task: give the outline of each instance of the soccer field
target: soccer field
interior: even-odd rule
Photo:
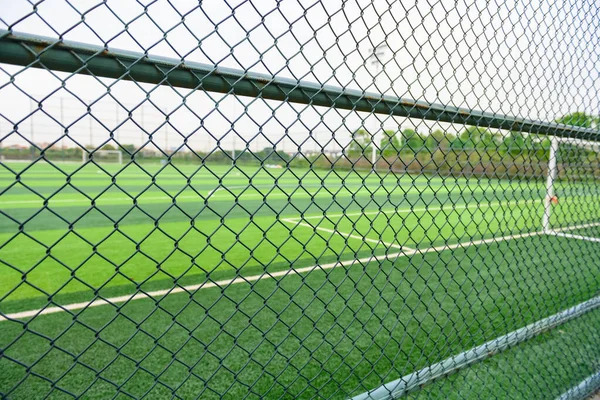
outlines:
[[[52,388],[90,398],[105,398],[120,394],[155,397],[234,397],[248,392],[271,397],[345,397],[358,394],[592,298],[600,271],[599,244],[591,239],[600,236],[598,194],[589,183],[556,183],[559,203],[553,206],[551,219],[554,235],[542,230],[545,186],[543,181],[417,176],[337,170],[265,169],[259,167],[127,165],[93,166],[6,163],[0,174],[0,311],[8,317],[0,321],[0,342],[5,351],[0,361],[0,391],[21,398],[41,397]],[[562,380],[547,381],[548,388],[559,393],[594,370],[560,366]],[[545,342],[537,339],[522,346],[535,353]],[[600,354],[584,339],[572,343]],[[475,398],[466,377],[462,394]],[[599,318],[597,310],[584,318]],[[492,382],[501,391],[502,380]]]

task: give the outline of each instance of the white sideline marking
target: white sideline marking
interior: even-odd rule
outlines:
[[[372,243],[386,245],[384,246],[400,249],[404,249],[410,251],[414,251],[414,249],[407,248],[406,246],[402,246],[391,243],[385,242],[381,240],[373,239],[365,237],[343,232],[322,227],[318,226],[313,226],[306,223],[298,222],[294,219],[285,218],[280,220],[282,221],[297,226],[302,226],[310,228],[314,230],[318,230],[350,238]]]
[[[391,209],[374,211],[349,213],[327,214],[306,216],[298,218],[288,218],[291,220],[314,219],[337,218],[347,216],[352,216],[369,215],[395,213],[418,212],[435,211],[456,210],[460,209],[477,208],[489,207],[514,204],[520,204],[535,203],[543,201],[545,199],[535,199],[533,200],[519,200],[513,201],[513,200],[493,202],[483,203],[476,203],[472,204],[468,203],[453,205],[430,206],[424,207],[419,207],[400,209]]]
[[[422,207],[418,208],[394,209],[364,212],[360,212],[341,214],[316,215],[302,217],[305,219],[328,218],[333,218],[345,216],[372,215],[381,213],[384,214],[396,212],[399,213],[445,210],[445,206]],[[472,204],[460,204],[446,207],[453,210],[458,209],[491,207],[506,204],[533,203],[543,201],[543,199],[538,199],[534,200],[512,201]],[[50,199],[48,203],[89,203],[89,199]],[[37,200],[9,201],[0,202],[0,206],[12,204],[28,204],[43,203],[44,199]],[[151,200],[165,200],[172,201],[172,198],[165,196],[154,196],[152,197],[139,197],[135,199],[139,202]],[[116,198],[96,199],[96,201],[104,202],[117,201],[133,201],[133,198],[123,197]],[[263,194],[244,193],[239,195],[246,198],[265,198]],[[198,195],[181,195],[175,197],[175,200],[194,199],[198,199]],[[272,193],[266,197],[288,197],[288,194]],[[223,189],[224,188],[220,187],[208,192],[207,197]],[[213,196],[212,199],[219,199],[228,198],[232,195],[225,195],[221,196]],[[299,194],[309,195],[304,192],[293,193],[292,197]],[[302,218],[287,218],[291,220],[301,220]]]
[[[380,259],[393,259],[432,252],[438,252],[450,249],[465,248],[486,243],[497,242],[545,234],[541,232],[532,232],[467,242],[450,245],[432,247],[425,249],[406,249],[396,253],[378,256],[373,255],[359,259],[349,260],[275,272],[229,279],[169,289],[152,291],[145,293],[140,293],[109,298],[58,306],[44,308],[8,314],[0,315],[0,322],[11,319],[21,319],[62,312],[79,310],[94,307],[119,303],[127,303],[134,300],[147,299],[185,292],[189,292],[216,287],[222,287],[242,283],[248,283],[266,279],[289,276],[347,266],[351,266],[357,263],[364,264]]]
[[[85,302],[75,303],[62,306],[58,306],[39,309],[8,314],[4,316],[0,315],[0,321],[4,321],[8,319],[20,319],[66,311],[71,311],[112,304],[117,303],[124,303],[135,300],[158,297],[185,292],[189,292],[204,289],[227,286],[236,284],[253,282],[264,279],[268,279],[305,273],[309,273],[316,270],[327,270],[340,267],[346,264],[352,265],[356,263],[368,263],[379,258],[383,259],[396,258],[404,255],[404,251],[395,254],[376,256],[372,256],[359,259],[336,262],[300,268],[262,274],[223,280],[169,289],[152,291],[145,293],[138,293],[134,295],[127,295]]]
[[[471,241],[449,245],[435,246],[423,249],[413,249],[345,233],[298,222],[298,218],[285,218],[284,222],[306,226],[315,229],[325,230],[331,233],[346,235],[355,239],[379,243],[392,247],[399,248],[403,251],[392,254],[377,256],[371,256],[359,259],[343,261],[275,272],[223,280],[169,289],[152,291],[145,293],[140,293],[90,301],[38,309],[8,314],[0,315],[0,322],[10,319],[21,319],[67,311],[72,311],[105,305],[127,302],[142,299],[160,297],[168,295],[236,284],[253,282],[263,279],[269,279],[311,272],[317,270],[327,270],[357,263],[368,263],[379,258],[389,259],[433,252],[438,252],[490,243],[494,243],[528,237],[544,235],[551,235],[569,237],[586,240],[592,239],[583,236],[560,233],[565,231],[600,226],[600,222],[577,225],[558,228],[549,232],[539,231]],[[389,210],[395,212],[410,212],[421,210],[414,208],[403,210]],[[466,204],[452,207],[453,209],[470,207]],[[486,206],[499,205],[503,202],[486,203]],[[526,202],[538,202],[544,199],[523,201]],[[423,211],[432,209],[423,207]],[[593,240],[600,242],[600,238]]]
[[[310,195],[318,193],[321,190],[315,191],[302,191],[300,190],[293,193],[280,193],[276,191],[268,193],[255,193],[246,191],[238,196],[255,198],[274,197],[285,197],[301,195]],[[287,187],[299,187],[298,185],[290,184],[267,185],[263,184],[247,186],[249,185],[220,186],[210,191],[208,195],[212,194],[223,189],[235,190],[244,189],[270,189],[274,187],[280,188]],[[47,199],[26,200],[16,200],[0,201],[0,206],[18,204],[31,204],[42,203]],[[47,200],[52,203],[89,203],[89,199],[51,199]],[[163,200],[170,201],[173,199],[168,196],[155,196],[151,197],[138,197],[137,201],[152,200]],[[132,201],[131,197],[109,197],[101,201]],[[176,196],[176,199],[199,199],[198,195],[188,195],[186,196]],[[360,190],[351,193],[357,193],[367,189],[367,186],[355,185]],[[314,185],[304,185],[301,187],[314,187],[323,188],[323,185],[312,184]],[[218,199],[230,198],[231,194],[215,197]],[[337,186],[333,188],[351,187],[353,186]],[[474,189],[473,193],[477,192]]]
[[[247,193],[249,192],[240,193],[238,197],[250,198],[279,197],[287,198],[291,196],[306,195],[310,195],[315,194],[320,191],[297,191],[294,193],[284,193],[274,192],[262,194],[260,193]],[[42,203],[48,199],[25,200],[16,200],[0,201],[0,206],[19,204],[33,204]],[[89,203],[89,199],[51,199],[47,200],[51,203]],[[227,189],[242,189],[253,188],[257,189],[262,188],[272,188],[274,185],[253,185],[251,186],[228,186]],[[155,196],[151,197],[136,198],[138,201],[153,200],[162,200],[171,201],[173,198],[166,196]],[[104,198],[100,201],[131,201],[133,198],[125,197]],[[176,196],[176,199],[198,199],[198,195],[191,195],[185,196]],[[228,193],[222,196],[214,197],[214,199],[229,199],[232,195]],[[294,185],[276,185],[279,187],[298,187]],[[484,192],[484,190],[478,189],[470,191],[476,193]],[[324,187],[321,185],[308,185],[304,187]],[[406,193],[410,193],[416,186],[412,186]],[[315,218],[319,216],[308,216],[304,218]],[[368,189],[365,186],[357,186],[357,188],[361,188]],[[532,201],[542,201],[540,200],[527,200],[527,202]],[[356,194],[364,189],[352,193]],[[412,209],[415,211],[419,211],[419,209]],[[348,215],[355,215],[353,214],[345,214]],[[222,187],[217,189],[224,189]],[[420,193],[424,191],[417,191]],[[336,215],[330,215],[333,217]]]
[[[242,193],[238,197],[248,198],[283,197],[287,198],[289,195],[277,193],[264,194],[266,195],[251,193]],[[33,204],[42,203],[47,199],[39,199],[37,200],[24,200],[6,201],[0,202],[0,206],[15,204]],[[76,203],[89,204],[91,200],[85,199],[49,199],[48,203]],[[124,197],[110,197],[106,198],[95,199],[96,202],[133,202],[134,198]],[[136,201],[141,202],[151,200],[159,200],[172,201],[173,198],[166,196],[155,196],[149,197],[148,196],[135,198]],[[175,200],[194,199],[202,199],[197,195],[180,195],[175,197]],[[229,194],[228,195],[214,196],[213,199],[228,199],[233,195]],[[291,196],[296,196],[299,194],[303,194],[308,196],[313,193],[298,192]],[[206,197],[213,193],[223,189],[221,188],[217,188],[209,192]]]

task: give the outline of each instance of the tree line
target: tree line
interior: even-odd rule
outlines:
[[[440,149],[449,151],[454,150],[460,151],[479,150],[492,151],[500,155],[531,155],[540,160],[548,160],[551,139],[545,135],[528,134],[516,131],[512,131],[505,134],[482,127],[468,127],[457,135],[437,129],[427,135],[410,128],[396,131],[392,130],[384,130],[381,135],[381,140],[376,145],[376,153],[381,156],[387,157],[409,153],[432,153]],[[353,133],[351,142],[344,152],[350,157],[372,157],[373,135],[362,128]],[[599,118],[579,111],[562,117],[555,121],[558,123],[589,128],[598,126]],[[566,143],[562,146],[576,147]],[[591,151],[583,151],[584,154]],[[562,152],[566,154],[570,152]]]
[[[467,127],[458,134],[438,130],[425,134],[411,128],[381,131],[377,136],[379,141],[376,145],[376,168],[423,173],[461,175],[475,174],[498,177],[545,177],[551,142],[549,136],[529,134],[515,131],[503,133],[483,127]],[[100,150],[122,150],[124,163],[133,158],[138,162],[157,162],[168,158],[173,162],[249,165],[273,165],[295,167],[362,169],[372,169],[373,135],[363,129],[358,129],[352,135],[351,141],[339,154],[323,149],[319,152],[290,154],[273,147],[252,151],[248,149],[234,151],[220,148],[208,152],[183,150],[170,153],[140,149],[131,144],[104,144]],[[62,148],[55,146],[42,150],[32,146],[28,148],[0,148],[0,154],[9,159],[45,157],[49,159],[71,161],[81,160],[82,148]],[[588,165],[596,172],[600,156],[595,148],[561,142],[558,160],[560,165]],[[556,123],[591,128],[600,127],[600,118],[577,111],[557,119]],[[95,146],[86,146],[88,150],[95,150]]]
[[[483,127],[467,127],[457,134],[438,130],[424,134],[412,128],[380,131],[375,142],[376,168],[423,173],[447,175],[471,175],[512,178],[542,178],[546,176],[551,144],[550,136],[525,133],[515,131],[507,132],[496,131]],[[596,147],[586,144],[561,141],[557,156],[560,176],[570,173],[599,175],[599,154]],[[373,142],[373,135],[363,129],[358,129],[353,133],[351,142],[344,150],[344,155],[333,165],[342,168],[372,168]],[[588,128],[600,128],[600,118],[581,112],[575,112],[556,119],[557,123]],[[580,169],[587,168],[585,174]]]

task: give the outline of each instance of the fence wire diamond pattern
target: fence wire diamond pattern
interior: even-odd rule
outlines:
[[[419,398],[585,398],[600,387],[600,139],[599,8],[594,2],[443,2],[367,0],[304,1],[219,0],[214,2],[21,0],[0,5],[0,395],[4,398],[345,398],[362,399]]]

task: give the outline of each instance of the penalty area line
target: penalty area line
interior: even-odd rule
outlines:
[[[70,311],[84,310],[99,306],[120,304],[142,299],[153,299],[179,293],[189,293],[204,289],[219,287],[221,288],[236,284],[256,282],[262,280],[280,278],[319,271],[324,271],[342,267],[351,267],[358,263],[362,265],[381,260],[394,260],[398,258],[461,248],[466,248],[483,244],[494,243],[532,236],[544,235],[544,231],[527,233],[480,240],[442,246],[436,246],[424,249],[404,249],[396,253],[378,256],[374,255],[358,259],[354,259],[285,270],[244,277],[240,277],[168,289],[152,291],[89,301],[49,307],[7,314],[0,314],[0,322],[10,320],[17,320]]]
[[[376,239],[373,239],[353,234],[330,229],[318,226],[314,226],[306,223],[297,221],[296,219],[286,218],[282,218],[281,221],[290,224],[297,226],[301,226],[341,236],[347,239],[349,238],[371,243],[382,244],[389,248],[404,249],[402,250],[413,251],[415,250],[413,249],[395,244]]]
[[[454,244],[438,246],[428,248],[424,249],[417,249],[416,251],[420,253],[439,252],[447,250],[452,250],[460,248],[467,248],[473,246],[477,246],[483,244],[497,243],[517,239],[537,236],[541,236],[547,234],[543,231],[537,231],[533,232],[529,232],[518,234],[512,234],[504,236],[498,237],[494,237],[486,239],[481,239],[472,241],[468,241]]]

